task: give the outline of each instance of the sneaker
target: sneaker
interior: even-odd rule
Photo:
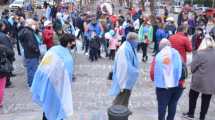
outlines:
[[[183,113],[183,117],[189,120],[193,120],[194,119],[194,115],[190,115],[187,113]]]

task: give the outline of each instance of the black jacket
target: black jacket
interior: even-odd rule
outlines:
[[[0,33],[0,44],[4,45],[8,48],[13,49],[13,46],[10,39],[5,33],[1,32]]]
[[[94,37],[96,38],[92,38],[90,41],[90,48],[92,48],[99,49],[100,47],[100,41],[99,37]]]
[[[18,38],[24,50],[24,54],[25,58],[30,59],[35,58],[39,58],[40,54],[39,47],[37,40],[35,36],[36,33],[31,28],[27,27],[23,27],[18,33]]]

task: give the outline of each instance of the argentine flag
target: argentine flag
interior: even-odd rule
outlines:
[[[72,90],[71,88],[73,69],[73,60],[69,49],[59,45],[52,48],[46,53],[39,66],[35,74],[33,82],[31,89],[32,93],[32,98],[34,102],[41,106],[45,115],[48,120],[62,120],[72,116],[73,112]]]

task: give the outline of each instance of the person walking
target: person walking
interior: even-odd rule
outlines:
[[[160,42],[159,47],[159,51],[157,55],[155,57],[151,65],[150,75],[152,80],[153,80],[156,88],[156,93],[158,105],[158,120],[174,120],[175,115],[178,101],[182,94],[183,90],[183,89],[179,87],[179,81],[181,77],[182,69],[182,61],[179,52],[175,49],[171,47],[171,44],[168,39],[162,39]],[[168,107],[168,115],[166,118],[166,110]]]
[[[128,32],[127,40],[121,45],[116,54],[113,67],[113,82],[112,87],[110,91],[110,95],[112,96],[116,96],[115,100],[113,101],[113,105],[122,105],[128,107],[129,103],[129,99],[131,94],[131,91],[135,84],[138,79],[139,73],[139,64],[137,56],[137,51],[136,53],[138,35],[136,33],[132,32],[130,32],[129,34]]]
[[[55,46],[50,49],[45,55],[42,60],[35,74],[31,89],[32,93],[32,97],[33,101],[41,106],[43,110],[43,120],[61,120],[65,119],[69,117],[73,114],[73,109],[72,92],[71,85],[73,76],[73,72],[74,68],[73,59],[70,50],[74,48],[75,46],[75,36],[74,36],[70,34],[64,34],[60,40],[60,45]]]
[[[184,117],[190,119],[194,119],[194,115],[196,107],[196,105],[199,94],[202,94],[201,99],[201,110],[199,118],[199,120],[205,120],[208,109],[210,105],[211,98],[215,93],[215,80],[214,82],[215,74],[214,70],[215,62],[215,42],[212,37],[208,36],[206,36],[203,40],[196,54],[194,54],[193,59],[191,66],[192,77],[190,90],[189,95],[189,110],[188,112],[183,114]]]
[[[174,48],[180,53],[182,61],[183,61],[184,65],[186,65],[187,61],[187,53],[193,52],[192,51],[192,44],[188,37],[185,35],[186,27],[182,25],[177,28],[177,33],[169,37],[169,39],[173,48]],[[180,80],[180,85],[183,89],[185,86],[185,80]]]
[[[192,46],[191,42],[187,36],[185,34],[186,29],[185,26],[181,25],[183,26],[179,26],[177,30],[177,33],[176,34],[169,37],[169,39],[172,45],[172,47],[176,49],[180,54],[182,58],[183,62],[187,63],[185,62],[187,62],[187,58],[186,56],[187,52],[192,52]]]
[[[19,31],[18,36],[19,39],[22,46],[24,50],[24,56],[27,72],[27,79],[28,87],[31,87],[33,80],[34,75],[36,71],[37,67],[39,63],[40,52],[39,49],[39,41],[37,41],[36,32],[37,27],[36,22],[32,19],[28,19],[27,18],[25,27],[24,27]]]
[[[142,60],[144,62],[146,62],[148,59],[147,52],[147,48],[150,40],[148,39],[151,38],[152,40],[152,26],[150,26],[150,22],[148,20],[144,20],[144,21],[141,26],[138,32],[139,46],[138,44],[139,48],[141,48],[143,53]]]

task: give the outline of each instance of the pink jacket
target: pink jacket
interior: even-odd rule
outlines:
[[[117,38],[115,37],[111,37],[109,41],[109,49],[114,50],[116,50],[118,45],[119,45],[118,42]]]

